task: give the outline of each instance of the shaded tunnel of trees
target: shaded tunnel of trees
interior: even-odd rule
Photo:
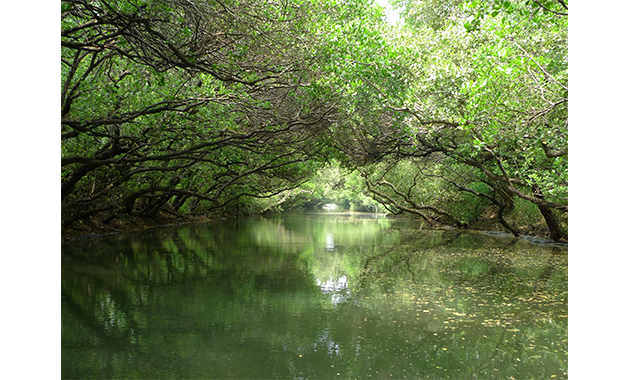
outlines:
[[[61,200],[63,228],[94,217],[106,224],[127,216],[248,214],[337,201],[350,208],[415,215],[430,225],[451,225],[461,228],[488,219],[517,236],[527,224],[543,223],[554,240],[566,239],[568,204],[568,2],[561,1],[396,0],[404,22],[392,26],[385,21],[384,10],[369,0],[338,1],[282,0],[119,0],[63,0],[61,6]]]

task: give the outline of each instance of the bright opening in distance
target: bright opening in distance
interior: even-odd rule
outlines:
[[[397,23],[400,19],[400,10],[395,9],[390,5],[388,0],[375,0],[375,3],[385,8],[386,10],[386,21],[391,25],[393,25]]]

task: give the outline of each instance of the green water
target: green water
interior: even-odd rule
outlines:
[[[322,215],[284,215],[267,218],[248,218],[149,230],[145,232],[65,244],[62,248],[62,378],[189,379],[358,379],[567,379],[567,250],[563,247],[535,244],[519,239],[474,232],[421,230],[413,223],[370,217]]]

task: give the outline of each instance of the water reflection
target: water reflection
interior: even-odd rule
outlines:
[[[331,278],[324,282],[318,278],[317,283],[320,288],[324,294],[328,293],[335,292],[345,291],[348,286],[347,277],[344,275],[339,278],[335,279]]]
[[[62,372],[63,378],[156,378],[167,379],[220,378],[442,378],[566,378],[567,348],[567,271],[566,248],[530,244],[524,241],[453,231],[422,231],[383,219],[299,216],[256,218],[151,230],[138,234],[63,246],[62,254]]]
[[[324,329],[319,335],[313,345],[313,353],[323,349],[324,352],[329,355],[340,355],[340,344],[336,342],[331,336],[329,329]]]
[[[335,246],[334,241],[334,235],[331,233],[327,233],[326,238],[326,248],[329,252],[330,251],[334,250]]]
[[[317,284],[320,288],[323,294],[330,296],[330,301],[333,306],[335,306],[340,303],[343,302],[350,297],[350,293],[348,289],[348,281],[345,275],[336,279],[330,278],[324,282],[323,280],[317,279]]]

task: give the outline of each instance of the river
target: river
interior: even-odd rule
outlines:
[[[374,214],[322,214],[282,214],[268,217],[242,218],[146,230],[142,232],[66,243],[62,247],[62,377],[89,379],[368,379],[567,379],[568,321],[567,248],[498,234],[456,230],[423,230],[413,221],[393,220]]]

